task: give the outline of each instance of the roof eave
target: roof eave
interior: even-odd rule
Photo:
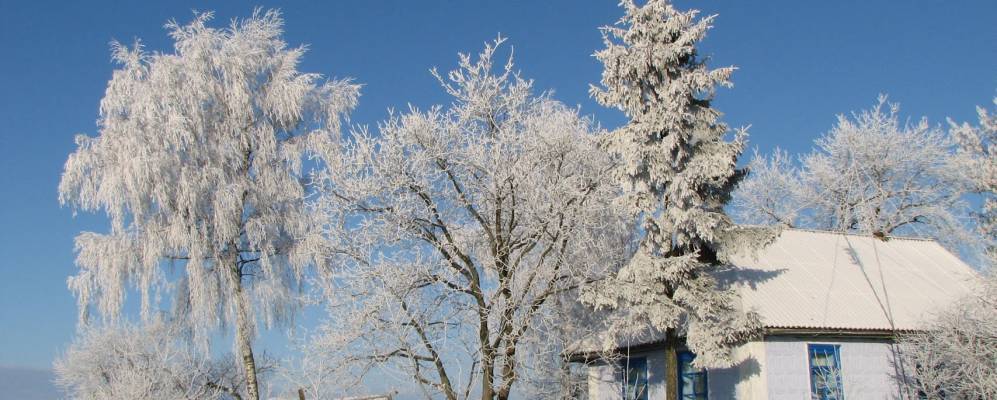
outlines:
[[[773,337],[820,338],[828,339],[833,338],[862,339],[893,340],[899,335],[912,334],[924,331],[923,330],[909,329],[850,328],[789,327],[766,327],[761,339]],[[596,351],[582,351],[563,354],[566,361],[573,363],[588,363],[602,359],[604,352]],[[618,348],[610,352],[619,355],[627,353],[638,353],[658,349],[664,346],[664,341],[660,340],[652,342],[638,344]]]

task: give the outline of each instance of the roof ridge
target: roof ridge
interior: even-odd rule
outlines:
[[[824,234],[861,237],[879,239],[879,238],[871,234],[837,231],[817,229],[808,228],[786,227],[782,227],[783,230],[807,232]],[[893,235],[889,235],[885,237],[889,240],[907,240],[912,241],[937,242],[937,240],[929,237],[905,236]]]

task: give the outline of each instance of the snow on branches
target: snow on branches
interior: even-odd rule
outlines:
[[[508,398],[515,385],[540,359],[559,354],[565,339],[554,331],[574,322],[557,308],[558,300],[619,264],[628,231],[612,208],[613,188],[605,183],[610,159],[598,148],[591,121],[545,94],[533,95],[531,83],[514,71],[511,59],[500,69],[492,65],[502,38],[486,46],[477,58],[461,53],[459,68],[444,75],[433,72],[454,103],[395,115],[379,125],[379,135],[360,128],[340,151],[326,153],[319,203],[333,255],[333,268],[325,281],[329,315],[308,354],[330,357],[320,365],[357,379],[373,368],[388,368],[425,390],[449,399],[466,398],[474,391],[484,398]]]
[[[729,87],[733,67],[709,69],[695,48],[708,32],[713,16],[697,19],[698,11],[679,11],[665,0],[652,0],[641,6],[630,0],[622,2],[626,14],[616,25],[602,28],[606,48],[594,54],[605,66],[600,86],[592,86],[591,93],[600,104],[622,110],[630,119],[629,123],[610,133],[605,145],[617,163],[612,174],[623,186],[622,205],[637,218],[643,237],[635,256],[614,277],[588,293],[587,300],[598,307],[627,310],[624,317],[616,319],[605,346],[614,346],[616,336],[637,337],[649,329],[661,333],[673,350],[679,337],[686,337],[699,365],[721,366],[730,364],[730,349],[758,333],[761,325],[756,314],[739,311],[736,293],[719,286],[713,274],[723,267],[730,252],[753,248],[771,237],[770,232],[737,228],[723,211],[731,192],[745,174],[735,164],[743,149],[746,133],[738,130],[732,142],[725,139],[729,129],[720,119],[720,112],[710,106],[716,87]]]
[[[284,22],[277,11],[257,11],[250,19],[234,20],[227,29],[209,28],[210,13],[198,14],[190,24],[167,24],[174,43],[174,53],[145,52],[139,43],[131,48],[115,43],[112,51],[121,68],[115,71],[100,105],[99,132],[97,137],[77,136],[78,149],[68,158],[59,188],[60,201],[82,211],[105,211],[112,225],[108,233],[83,232],[76,239],[78,274],[68,284],[78,297],[82,322],[92,309],[111,321],[119,315],[128,286],[141,292],[143,315],[148,317],[160,295],[171,292],[177,320],[186,322],[199,338],[223,323],[236,326],[236,343],[250,373],[252,354],[249,342],[260,318],[268,325],[285,320],[293,309],[305,267],[315,262],[323,246],[318,222],[305,206],[304,157],[324,150],[337,140],[340,120],[355,104],[359,88],[347,81],[327,80],[296,70],[305,48],[289,48],[281,38]],[[250,381],[250,397],[256,399],[254,383]],[[171,281],[172,270],[180,277]],[[175,283],[175,292],[166,290]]]
[[[979,221],[977,230],[989,244],[988,253],[991,268],[997,268],[997,113],[989,113],[984,107],[977,107],[979,126],[973,126],[966,123],[958,124],[949,119],[950,130],[959,148],[959,154],[965,157],[963,171],[969,175],[972,191],[983,196],[983,204],[982,209],[977,215]],[[992,102],[997,106],[997,96]]]
[[[839,114],[836,124],[827,134],[816,140],[816,149],[801,157],[799,168],[779,149],[770,159],[757,155],[750,166],[752,173],[735,197],[735,213],[743,222],[761,224],[776,223],[789,226],[871,234],[876,236],[909,235],[935,238],[952,249],[979,242],[967,228],[969,209],[964,197],[972,188],[967,173],[973,169],[964,153],[955,151],[955,142],[940,127],[931,125],[923,118],[913,123],[901,123],[898,106],[881,96],[873,107],[848,116]]]
[[[900,340],[902,350],[899,358],[906,366],[907,376],[898,376],[898,381],[913,393],[923,394],[919,398],[932,400],[957,398],[961,399],[994,398],[997,394],[997,275],[991,275],[985,278],[982,289],[978,294],[965,298],[938,314],[926,331],[901,335]]]
[[[202,355],[177,326],[156,319],[141,326],[128,323],[101,328],[87,327],[65,353],[55,362],[56,382],[70,398],[94,400],[141,399],[161,399],[165,400],[202,399],[206,400],[239,399],[246,387],[238,366],[231,358],[212,360]],[[273,368],[265,361],[260,369],[265,371]]]

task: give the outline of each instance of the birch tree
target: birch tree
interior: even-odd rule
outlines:
[[[67,282],[79,299],[81,322],[94,312],[113,322],[121,312],[127,290],[140,292],[143,317],[148,317],[162,296],[170,296],[175,320],[185,322],[197,338],[205,339],[216,327],[234,327],[234,344],[245,376],[246,398],[258,400],[259,394],[252,341],[259,322],[269,326],[287,321],[296,304],[296,294],[306,267],[316,262],[323,241],[316,220],[305,206],[305,157],[333,144],[343,116],[355,103],[359,89],[347,81],[329,80],[296,70],[305,48],[289,48],[281,38],[284,22],[277,11],[257,11],[248,19],[234,20],[228,28],[210,28],[211,13],[198,14],[190,24],[166,24],[175,47],[172,53],[148,52],[137,42],[132,48],[113,42],[113,58],[118,64],[101,102],[97,137],[77,136],[78,149],[67,159],[59,189],[61,203],[79,210],[106,213],[111,225],[107,233],[83,232],[76,239],[78,273]]]
[[[641,236],[636,253],[623,268],[588,293],[587,300],[598,308],[621,310],[613,321],[605,346],[616,346],[619,338],[638,338],[652,330],[663,338],[669,365],[676,365],[676,349],[683,337],[696,356],[696,365],[713,367],[731,364],[731,349],[760,333],[761,325],[756,314],[739,309],[735,291],[719,287],[714,274],[724,269],[730,254],[759,246],[772,236],[767,230],[739,229],[723,211],[733,190],[746,173],[734,165],[743,150],[746,133],[739,130],[730,142],[726,137],[730,131],[711,104],[716,88],[731,86],[732,67],[709,69],[696,50],[715,17],[697,18],[698,11],[679,11],[665,0],[652,0],[641,6],[627,0],[622,2],[626,15],[615,25],[602,28],[606,48],[594,54],[605,65],[600,86],[593,86],[590,93],[601,104],[624,111],[630,122],[610,133],[604,144],[617,162],[612,174],[624,190],[619,202],[636,218]],[[673,368],[667,379],[668,388],[676,388],[677,378]],[[674,390],[669,390],[669,398],[675,398]]]
[[[924,118],[912,123],[901,123],[898,105],[881,96],[872,108],[850,115],[839,115],[835,127],[815,141],[815,150],[801,157],[799,167],[779,151],[769,160],[757,155],[750,167],[759,174],[752,174],[737,195],[734,212],[746,222],[766,224],[777,223],[789,226],[871,234],[883,238],[893,235],[909,235],[935,238],[951,248],[979,242],[968,228],[969,207],[964,197],[972,189],[967,174],[969,166],[966,156],[955,150],[955,142],[938,126],[932,125]]]
[[[329,316],[305,352],[326,382],[355,383],[374,369],[414,385],[428,398],[465,399],[508,399],[524,381],[524,372],[539,358],[560,354],[565,339],[555,328],[574,322],[557,312],[556,303],[619,263],[619,255],[626,246],[626,229],[612,207],[613,188],[603,184],[610,160],[596,146],[593,123],[545,94],[532,94],[532,83],[514,71],[511,57],[504,67],[493,66],[501,37],[475,57],[462,53],[458,68],[445,75],[433,72],[454,103],[398,114],[379,124],[379,135],[360,128],[339,152],[327,154],[319,207],[325,214],[334,267],[324,283]]]

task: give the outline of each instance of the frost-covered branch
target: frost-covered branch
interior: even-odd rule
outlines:
[[[142,327],[128,323],[115,326],[86,328],[68,350],[55,362],[56,382],[71,399],[106,400],[119,399],[158,399],[171,400],[194,399],[229,399],[242,400],[245,389],[245,381],[238,365],[230,357],[216,361],[203,356],[179,327],[160,321],[153,321]],[[260,360],[261,373],[274,368],[267,359]]]
[[[586,300],[598,309],[619,310],[602,345],[607,349],[635,340],[664,340],[667,355],[673,358],[682,338],[696,354],[697,365],[723,366],[731,364],[731,348],[757,335],[762,327],[757,315],[740,309],[734,291],[719,287],[715,274],[724,268],[729,254],[756,248],[774,235],[769,230],[737,228],[723,210],[731,194],[746,172],[735,167],[747,134],[741,129],[728,141],[729,130],[711,104],[717,87],[730,87],[734,67],[709,68],[696,49],[713,23],[714,15],[698,19],[698,10],[678,11],[666,0],[651,0],[642,5],[630,0],[622,2],[626,14],[616,25],[603,28],[605,48],[594,54],[605,65],[600,86],[593,86],[590,93],[601,104],[624,111],[630,122],[612,132],[604,143],[616,162],[613,175],[624,191],[619,201],[637,220],[641,237],[638,249],[626,265],[611,277],[587,292]],[[666,386],[675,387],[677,376],[670,372]]]
[[[969,205],[964,197],[972,188],[967,172],[972,168],[964,152],[955,151],[955,141],[939,127],[931,125],[924,119],[905,124],[900,121],[898,104],[888,103],[884,95],[873,107],[848,116],[840,115],[834,127],[817,141],[813,151],[801,157],[798,165],[779,149],[769,158],[756,155],[750,167],[752,173],[735,196],[734,212],[743,222],[761,224],[781,224],[799,227],[863,233],[879,236],[904,235],[934,238],[953,249],[980,244],[968,228]]]
[[[977,107],[979,126],[972,126],[967,123],[959,124],[949,120],[950,129],[959,147],[960,154],[964,156],[965,164],[962,170],[967,173],[972,184],[972,190],[983,197],[983,205],[977,214],[978,220],[977,230],[989,243],[988,253],[991,268],[997,268],[997,112],[988,112],[984,107]],[[993,101],[997,107],[997,97]]]
[[[629,231],[610,203],[615,189],[604,183],[610,159],[598,148],[591,121],[545,95],[533,95],[531,82],[520,77],[510,61],[494,72],[493,61],[502,39],[498,39],[476,57],[461,54],[459,68],[445,75],[434,72],[454,101],[448,106],[394,115],[379,125],[378,135],[359,128],[341,148],[322,154],[328,168],[321,176],[323,185],[318,207],[324,214],[332,267],[323,281],[329,317],[305,352],[321,365],[319,374],[339,376],[339,382],[358,382],[374,368],[425,389],[429,397],[507,399],[516,390],[528,393],[553,374],[523,374],[524,370],[560,354],[569,338],[554,330],[575,322],[555,309],[561,297],[569,297],[571,291],[598,278],[619,262]]]
[[[980,399],[997,397],[997,275],[990,274],[984,282],[982,290],[976,295],[966,298],[938,315],[926,331],[902,336],[901,345],[902,352],[900,358],[907,367],[907,376],[897,376],[898,381],[913,393],[921,393],[925,399]]]
[[[298,292],[306,267],[323,260],[324,244],[318,222],[305,205],[306,157],[325,151],[337,140],[341,119],[355,104],[359,89],[348,81],[327,80],[296,70],[305,48],[289,48],[282,39],[283,21],[278,11],[256,11],[250,19],[234,20],[228,28],[210,28],[211,13],[198,14],[190,24],[168,23],[174,53],[146,52],[140,44],[130,47],[114,43],[114,60],[119,62],[100,105],[97,137],[77,136],[78,149],[68,158],[59,188],[60,201],[76,210],[105,213],[111,222],[108,233],[84,232],[76,238],[78,273],[68,281],[79,300],[81,323],[94,311],[112,322],[119,316],[129,286],[140,291],[144,318],[156,309],[155,299],[171,295],[177,321],[186,322],[197,338],[205,340],[217,327],[234,326],[237,351],[246,374],[249,399],[258,399],[251,342],[260,321],[268,326],[288,320],[296,306]]]

